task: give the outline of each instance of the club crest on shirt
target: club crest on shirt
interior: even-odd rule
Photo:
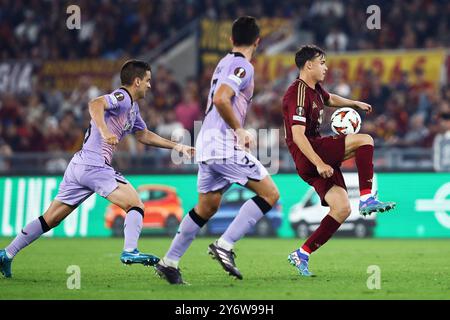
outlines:
[[[244,68],[243,67],[239,67],[234,70],[234,75],[240,78],[244,78],[246,74],[246,72]]]
[[[117,99],[118,101],[122,101],[125,97],[123,93],[121,92],[115,92],[114,95]]]
[[[316,108],[318,108],[317,104],[316,104],[314,100],[312,104],[313,109]]]

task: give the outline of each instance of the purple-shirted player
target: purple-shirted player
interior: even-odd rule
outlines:
[[[151,73],[150,67],[146,62],[135,60],[129,60],[123,66],[120,73],[122,87],[109,94],[97,98],[89,103],[89,112],[92,118],[90,125],[86,133],[82,149],[76,153],[70,162],[66,170],[57,195],[44,215],[26,225],[22,231],[4,250],[0,250],[0,270],[5,277],[11,277],[11,263],[13,258],[18,252],[65,219],[72,211],[92,194],[96,193],[122,208],[127,213],[124,226],[124,249],[120,258],[122,262],[128,264],[139,263],[147,266],[156,264],[159,260],[155,255],[140,253],[137,248],[138,239],[141,231],[144,213],[144,206],[135,190],[123,176],[111,167],[111,160],[117,144],[122,138],[131,133],[135,135],[141,143],[157,147],[174,149],[188,157],[194,156],[194,148],[169,141],[149,131],[140,115],[137,100],[145,97],[146,92],[150,89]]]
[[[254,17],[245,16],[235,20],[232,27],[233,50],[219,62],[211,79],[211,86],[205,119],[196,142],[196,159],[199,164],[198,179],[199,200],[196,206],[184,217],[178,232],[165,256],[155,267],[158,274],[172,284],[184,284],[177,264],[201,228],[217,211],[224,191],[234,183],[238,183],[254,191],[257,195],[243,204],[238,214],[223,235],[216,241],[209,245],[208,251],[230,275],[242,280],[242,275],[235,265],[233,248],[235,243],[245,235],[272,207],[278,201],[279,193],[267,171],[259,161],[244,149],[254,143],[253,138],[243,127],[246,114],[253,94],[254,82],[253,78],[254,70],[250,61],[259,43],[259,28]]]

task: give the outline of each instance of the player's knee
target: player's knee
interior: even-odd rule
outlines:
[[[272,206],[274,206],[277,202],[279,200],[280,196],[279,192],[277,188],[272,188],[274,189],[271,189],[269,193],[268,193],[266,197],[266,201]]]
[[[279,192],[276,186],[271,186],[273,187],[268,188],[262,192],[258,194],[258,195],[266,201],[270,206],[274,206],[277,202],[279,200],[280,196]]]
[[[351,212],[351,208],[349,203],[341,203],[341,204],[334,206],[330,208],[339,219],[339,220],[343,221],[346,219],[347,219]]]
[[[366,134],[361,134],[361,145],[370,145],[374,146],[374,141],[373,139],[370,135]]]
[[[209,205],[205,207],[205,213],[208,218],[215,214],[218,210],[219,208],[219,204],[213,203],[214,204],[209,204]]]
[[[351,213],[351,209],[350,204],[346,203],[348,204],[346,204],[339,206],[338,211],[338,215],[343,219],[344,219],[348,218]]]
[[[209,203],[207,204],[203,204],[202,206],[196,207],[196,213],[202,218],[206,220],[207,220],[213,216],[218,210],[219,208],[219,204],[213,203]]]
[[[130,203],[126,206],[125,210],[127,213],[130,209],[135,208],[139,208],[143,211],[145,211],[145,207],[142,201],[138,200],[139,201],[135,201]]]
[[[220,198],[216,198],[212,197],[214,198],[210,198],[206,201],[204,200],[199,202],[195,208],[195,212],[202,218],[206,220],[207,220],[213,216],[218,210],[220,205]]]

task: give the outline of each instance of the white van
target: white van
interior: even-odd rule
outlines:
[[[289,221],[297,237],[306,238],[319,227],[321,220],[329,213],[329,208],[321,206],[320,197],[311,186],[301,200],[290,208],[289,213]],[[357,173],[344,173],[344,179],[346,184],[352,211],[350,215],[337,231],[337,235],[342,235],[355,236],[359,238],[369,237],[373,236],[374,228],[376,224],[376,212],[370,215],[365,217],[359,214],[359,182]],[[372,190],[373,195],[377,190],[377,180],[374,174]]]

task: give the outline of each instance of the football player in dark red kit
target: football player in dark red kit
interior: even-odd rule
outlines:
[[[372,192],[373,164],[374,141],[368,134],[358,134],[320,137],[319,130],[323,117],[324,105],[331,107],[350,107],[371,113],[372,108],[369,104],[344,98],[337,95],[328,93],[319,83],[324,80],[327,69],[325,62],[325,52],[317,46],[307,45],[299,49],[295,56],[295,62],[300,71],[299,76],[288,89],[283,98],[283,114],[285,125],[287,145],[295,163],[297,171],[301,178],[309,184],[314,187],[320,198],[323,206],[329,206],[330,210],[319,226],[300,248],[291,253],[288,257],[289,262],[297,268],[301,276],[311,276],[308,266],[310,254],[326,243],[351,213],[351,209],[344,179],[340,168],[342,161],[355,157],[359,177],[360,199],[359,209],[361,214],[366,215],[378,211],[382,212],[394,208],[395,202],[380,202]]]

